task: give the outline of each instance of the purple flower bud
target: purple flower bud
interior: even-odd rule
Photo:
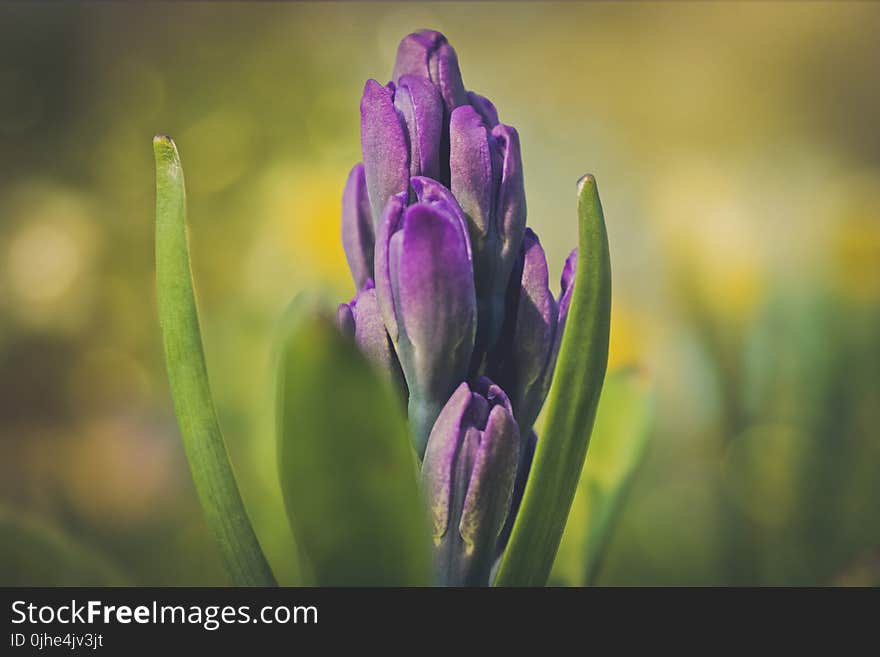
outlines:
[[[348,304],[340,304],[337,313],[337,320],[341,331],[353,339],[370,362],[379,370],[388,375],[389,379],[397,385],[401,385],[403,380],[399,363],[382,320],[372,279],[368,279],[364,286]]]
[[[566,260],[561,277],[561,290],[557,310],[556,325],[547,355],[546,365],[543,373],[521,398],[520,395],[520,371],[528,371],[529,355],[529,348],[524,346],[528,341],[527,330],[519,330],[520,321],[525,325],[528,321],[517,312],[517,324],[511,346],[500,350],[496,362],[504,363],[505,358],[514,366],[506,368],[502,365],[500,371],[504,373],[497,376],[501,382],[512,380],[511,389],[516,390],[518,395],[514,404],[518,421],[525,427],[531,427],[538,416],[551,386],[556,364],[560,349],[572,296],[578,253],[575,248]],[[524,271],[522,279],[523,294],[525,294],[527,276]]]
[[[464,382],[458,387],[443,408],[432,429],[422,468],[422,483],[432,521],[438,583],[455,586],[469,585],[486,586],[495,556],[496,542],[509,511],[520,448],[520,435],[509,401],[502,389],[483,376],[475,382],[472,389]]]
[[[520,253],[512,274],[507,299],[507,316],[501,337],[489,360],[496,379],[508,391],[518,423],[525,430],[530,429],[536,420],[548,393],[555,363],[554,343],[557,330],[557,304],[549,288],[549,274],[545,255],[537,236],[531,229],[526,229]]]
[[[561,292],[558,307],[558,314],[557,331],[554,340],[554,346],[553,361],[554,363],[560,347],[561,343],[573,292],[573,288],[578,258],[578,251],[575,247],[566,260],[561,277]]]
[[[440,167],[440,145],[443,123],[443,106],[439,91],[430,81],[416,76],[408,75],[399,79],[394,96],[394,105],[405,124],[409,146],[409,168],[411,177],[422,175],[433,178],[439,177]]]
[[[476,307],[472,266],[469,254],[467,236],[455,211],[441,202],[417,203],[406,208],[406,193],[401,193],[390,198],[380,223],[375,252],[376,290],[380,311],[399,358],[409,390],[409,420],[415,446],[420,456],[424,451],[430,429],[452,390],[465,378],[474,343],[476,327]]]
[[[390,196],[407,191],[410,176],[424,175],[436,178],[440,175],[440,144],[443,130],[444,110],[439,91],[429,80],[415,76],[403,76],[395,87],[394,82],[384,87],[374,80],[366,82],[361,103],[361,136],[367,189],[375,226]]]
[[[561,292],[559,304],[560,324],[563,325],[568,312],[571,299],[578,258],[578,251],[576,247],[571,252],[565,262],[561,276]]]
[[[514,128],[500,124],[489,129],[479,111],[470,105],[457,108],[452,115],[450,125],[450,189],[468,218],[474,260],[475,282],[479,311],[477,349],[489,348],[496,342],[504,317],[504,299],[514,261],[520,249],[526,221],[526,206],[518,135]]]
[[[343,247],[356,288],[360,290],[373,275],[374,233],[370,206],[367,194],[364,167],[360,162],[353,167],[348,177],[342,197],[342,211],[341,232]]]
[[[374,80],[368,80],[365,85],[361,103],[361,138],[366,184],[371,207],[374,228],[389,196],[407,191],[409,182],[409,148],[405,129],[394,105],[394,88],[384,87]]]
[[[467,102],[467,97],[459,68],[456,52],[441,33],[430,30],[424,30],[407,35],[399,45],[392,78],[397,83],[403,76],[410,75],[418,76],[430,81],[439,88],[448,113]]]

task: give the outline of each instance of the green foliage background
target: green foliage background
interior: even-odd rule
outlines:
[[[880,7],[871,3],[735,4],[720,3],[242,4],[1,5],[0,14],[0,499],[3,505],[0,583],[121,580],[147,584],[221,584],[225,579],[189,478],[165,377],[154,290],[154,178],[151,139],[157,131],[175,135],[187,175],[191,248],[208,364],[220,420],[259,537],[282,583],[298,579],[276,472],[271,347],[278,320],[291,297],[305,288],[342,300],[353,294],[338,239],[339,198],[348,169],[359,157],[358,101],[365,78],[388,79],[398,39],[426,25],[444,31],[458,51],[466,86],[490,97],[522,137],[530,222],[543,239],[555,278],[577,235],[575,181],[587,170],[598,178],[608,227],[614,274],[610,372],[635,364],[652,383],[654,422],[644,461],[622,506],[595,582],[602,584],[864,584],[880,582],[880,341],[880,45]],[[36,564],[39,543],[72,545],[61,573]]]

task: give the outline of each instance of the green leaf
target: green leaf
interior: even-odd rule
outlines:
[[[560,541],[584,462],[607,365],[611,300],[611,270],[606,228],[594,177],[588,174],[578,181],[579,257],[571,304],[552,386],[548,399],[546,423],[540,437],[521,506],[495,582],[499,586],[541,586],[546,583]]]
[[[429,585],[431,558],[429,527],[418,484],[417,463],[396,391],[368,363],[352,341],[339,332],[333,320],[301,307],[280,350],[277,403],[278,441],[281,487],[294,536],[302,554],[303,571],[312,573],[309,583],[322,586]]]
[[[0,586],[123,586],[129,584],[114,565],[102,554],[82,544],[73,537],[38,517],[0,507]]]
[[[179,426],[196,489],[208,524],[216,537],[226,569],[235,585],[250,586],[274,586],[275,579],[261,549],[243,504],[217,419],[209,384],[200,331],[197,306],[194,294],[187,235],[185,186],[182,168],[175,144],[168,136],[158,135],[153,139],[157,178],[156,262],[158,306],[166,359],[166,365]]]
[[[646,453],[653,417],[653,394],[647,378],[631,367],[610,374],[605,383],[589,450],[589,456],[584,467],[550,580],[591,585],[595,583],[615,525],[627,495]]]

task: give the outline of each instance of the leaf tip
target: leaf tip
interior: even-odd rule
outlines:
[[[168,142],[173,144],[173,140],[171,136],[164,133],[158,133],[153,137],[154,144],[163,143]]]
[[[594,175],[590,173],[586,173],[578,179],[577,183],[577,187],[579,194],[584,192],[585,187],[596,189],[596,180]]]
[[[179,156],[175,142],[168,134],[158,133],[153,137],[153,147],[157,162],[162,161],[179,162]]]

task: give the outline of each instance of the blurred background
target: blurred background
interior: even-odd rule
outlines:
[[[655,382],[656,408],[650,448],[613,533],[598,583],[621,585],[688,584],[880,584],[880,31],[880,5],[868,3],[492,4],[135,4],[79,6],[2,5],[0,15],[0,583],[223,584],[226,579],[200,513],[173,417],[156,317],[153,254],[154,206],[153,133],[175,136],[186,172],[193,262],[213,391],[242,491],[270,560],[284,583],[297,582],[293,549],[276,482],[269,356],[278,318],[297,291],[313,288],[344,301],[354,293],[339,241],[340,196],[349,167],[360,158],[358,104],[365,79],[388,80],[399,38],[422,26],[442,30],[457,50],[466,86],[491,98],[522,138],[530,223],[544,243],[555,279],[576,238],[575,181],[587,170],[597,175],[610,233],[614,278],[611,368],[636,365]]]

